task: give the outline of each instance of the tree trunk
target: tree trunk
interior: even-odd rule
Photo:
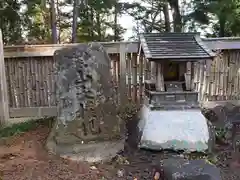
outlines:
[[[219,20],[219,34],[218,32],[219,37],[224,37],[225,35],[225,30],[226,18],[225,17],[221,17],[220,15]]]
[[[101,27],[100,14],[98,11],[96,14],[96,26],[97,30],[96,30],[98,35],[97,36],[98,41],[102,41]]]
[[[94,37],[93,22],[94,24],[94,9],[91,7],[89,7],[87,11],[88,13],[88,17],[87,15],[88,19],[88,33],[89,39],[90,41],[94,41],[95,40]]]
[[[74,0],[73,3],[73,15],[72,30],[72,43],[76,43],[77,41],[77,19],[79,12],[79,0]]]
[[[114,41],[116,42],[118,39],[118,24],[117,26],[118,20],[117,22],[118,14],[118,6],[117,1],[114,8]]]
[[[177,0],[168,0],[169,3],[172,11],[173,21],[174,32],[182,32],[182,20],[179,7],[179,1]]]
[[[165,2],[163,6],[164,19],[165,29],[166,32],[170,32],[171,30],[170,23],[169,10],[168,6],[168,2]]]
[[[48,138],[46,146],[49,151],[61,156],[61,157],[73,160],[78,160],[93,162],[105,161],[109,160],[117,154],[124,146],[124,139],[125,127],[123,122],[118,115],[117,111],[117,107],[115,103],[113,85],[111,80],[110,65],[111,61],[107,54],[107,53],[99,43],[91,43],[90,45],[82,44],[72,48],[67,48],[56,51],[54,57],[56,64],[56,82],[57,114],[57,120]]]
[[[58,36],[58,42],[60,45],[61,41],[61,17],[60,13],[61,13],[59,6],[59,0],[57,0],[56,3],[56,7],[57,17],[57,21],[56,19],[58,28],[59,31]]]
[[[57,38],[57,28],[56,13],[55,4],[55,0],[51,0],[51,6],[50,4],[51,10],[51,24],[52,38],[52,42],[53,44],[57,44],[58,39]]]

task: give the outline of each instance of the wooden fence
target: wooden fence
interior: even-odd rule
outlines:
[[[8,46],[4,47],[0,42],[0,111],[1,119],[6,120],[10,117],[31,117],[56,116],[56,103],[53,72],[54,66],[53,53],[64,46],[72,46],[75,44],[61,45]],[[193,67],[195,74],[193,85],[196,91],[200,92],[201,101],[232,100],[239,100],[240,84],[239,72],[240,64],[240,50],[236,49],[234,50],[224,50],[220,52],[213,62],[204,63],[196,62]],[[138,102],[142,99],[144,78],[150,73],[147,63],[141,58],[137,56],[139,43],[135,42],[120,42],[112,43],[103,43],[112,61],[111,69],[117,94],[120,94],[120,100],[127,100],[126,97],[134,101]],[[4,49],[4,59],[1,55]]]
[[[209,70],[208,67],[205,71],[205,81],[202,87],[201,93],[204,101],[208,100],[209,101],[223,101],[227,100],[229,101],[236,100],[240,100],[240,49],[236,49],[234,50],[224,50],[218,53],[218,55],[213,62],[210,63]]]
[[[233,101],[240,100],[240,50],[221,50],[217,55],[213,61],[199,62],[194,62],[194,80],[193,84],[195,91],[199,92],[200,101],[204,102],[209,101]]]
[[[56,116],[56,103],[54,79],[54,67],[55,63],[53,59],[53,55],[56,50],[61,48],[64,46],[73,46],[73,44],[69,44],[67,45],[46,45],[24,46],[10,46],[4,47],[4,57],[6,77],[6,85],[10,117],[31,117]],[[141,89],[143,80],[142,75],[138,73],[144,71],[140,70],[143,68],[137,57],[138,47],[138,43],[134,42],[122,42],[118,43],[103,43],[103,44],[111,59],[111,70],[113,77],[116,93],[120,95],[119,100],[126,100],[131,99],[135,101],[139,101],[139,89]]]

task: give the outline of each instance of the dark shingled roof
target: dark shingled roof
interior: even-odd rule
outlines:
[[[202,41],[207,45],[209,49],[216,50],[221,50],[240,49],[240,37],[218,37],[216,38],[203,38]]]
[[[141,34],[140,37],[141,46],[143,51],[146,58],[153,59],[194,59],[211,58],[215,56],[215,55],[202,41],[199,34],[197,33],[151,33],[147,34]]]

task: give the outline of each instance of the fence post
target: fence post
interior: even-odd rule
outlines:
[[[120,89],[119,87],[120,91],[119,90],[120,94],[120,102],[121,104],[125,104],[127,101],[127,97],[126,80],[126,75],[127,71],[126,70],[127,66],[126,68],[126,47],[125,43],[120,43],[119,51],[120,57]]]
[[[5,69],[4,56],[3,45],[2,36],[2,32],[0,28],[0,122],[1,126],[6,124],[6,123],[9,119],[9,112],[8,95],[7,89],[6,74]]]

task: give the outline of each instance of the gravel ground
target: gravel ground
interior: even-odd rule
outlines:
[[[160,165],[162,159],[178,154],[171,152],[156,152],[144,150],[137,150],[137,138],[136,121],[132,121],[128,124],[129,136],[127,140],[125,151],[120,153],[111,163],[105,164],[98,164],[92,165],[85,163],[77,163],[64,160],[48,154],[44,148],[44,144],[50,129],[46,127],[40,127],[36,130],[25,133],[21,135],[10,138],[5,142],[5,145],[0,146],[0,179],[7,180],[36,180],[34,179],[49,180],[104,180],[108,179],[115,180],[132,180],[135,178],[138,180],[145,180],[143,179],[151,180],[153,176],[153,170]],[[231,169],[228,164],[232,161],[231,149],[229,145],[219,145],[216,149],[217,166],[221,168],[223,180],[240,180],[240,171]]]

